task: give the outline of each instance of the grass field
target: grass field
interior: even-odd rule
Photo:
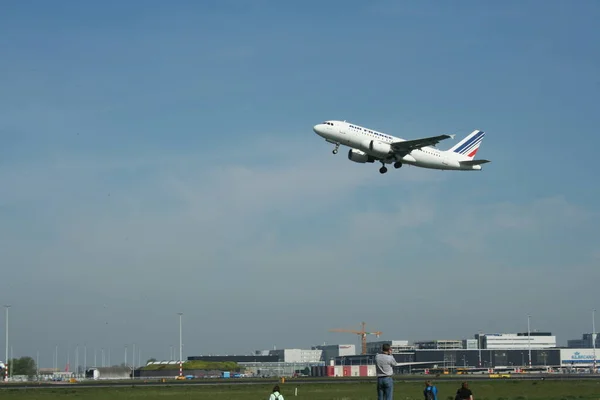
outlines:
[[[161,387],[79,388],[75,387],[40,389],[0,389],[0,398],[14,400],[68,400],[75,399],[98,400],[102,399],[119,400],[169,400],[173,399],[218,400],[237,400],[268,399],[273,385],[261,385],[167,386]],[[600,380],[534,381],[503,381],[477,381],[470,384],[475,400],[543,400],[600,399]],[[377,398],[374,382],[327,384],[294,384],[294,382],[287,382],[280,385],[285,399],[328,400],[364,400]],[[394,398],[398,400],[422,399],[423,382],[396,382]],[[452,400],[460,382],[438,382],[437,386],[439,391],[437,400]],[[298,396],[294,396],[295,388],[298,388]]]

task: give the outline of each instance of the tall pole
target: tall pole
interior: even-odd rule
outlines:
[[[182,361],[182,317],[183,313],[179,312],[181,313],[178,313],[179,317],[179,355],[179,360]]]
[[[530,327],[530,315],[528,315],[528,345],[529,361],[529,365],[530,369],[532,365],[531,354],[531,346]]]
[[[132,350],[132,379],[134,379],[135,365],[135,343],[133,343]]]
[[[179,317],[179,356],[180,372],[180,376],[182,376],[182,314],[184,314],[180,312],[178,313]]]
[[[4,377],[5,382],[8,382],[9,357],[9,309],[12,305],[4,305],[5,309],[5,318],[6,320],[5,325],[6,325],[5,338],[5,379]]]
[[[481,368],[482,364],[481,344],[481,331],[479,331],[478,338],[478,344],[479,362],[479,368]]]
[[[596,373],[596,342],[595,321],[595,309],[593,309],[592,312],[592,337],[593,357],[593,369],[592,373]]]

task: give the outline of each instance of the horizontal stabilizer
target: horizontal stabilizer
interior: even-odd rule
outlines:
[[[479,160],[475,160],[459,161],[461,165],[479,165],[491,162],[492,161],[486,160],[481,159]]]

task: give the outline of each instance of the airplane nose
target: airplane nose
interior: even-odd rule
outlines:
[[[316,134],[320,135],[321,133],[322,124],[318,124],[314,126],[313,125],[313,130]]]

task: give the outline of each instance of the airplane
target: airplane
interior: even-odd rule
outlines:
[[[337,155],[340,144],[350,147],[348,154],[348,160],[359,163],[369,163],[380,162],[383,166],[378,170],[382,174],[387,172],[386,164],[393,164],[396,169],[400,168],[404,164],[430,169],[445,170],[464,170],[469,171],[482,169],[481,165],[490,162],[489,160],[474,160],[475,156],[485,135],[485,131],[475,130],[451,148],[445,151],[433,147],[443,140],[452,138],[456,135],[442,135],[411,140],[407,140],[360,126],[346,121],[328,120],[313,126],[313,131],[330,143],[336,145],[332,153]]]

